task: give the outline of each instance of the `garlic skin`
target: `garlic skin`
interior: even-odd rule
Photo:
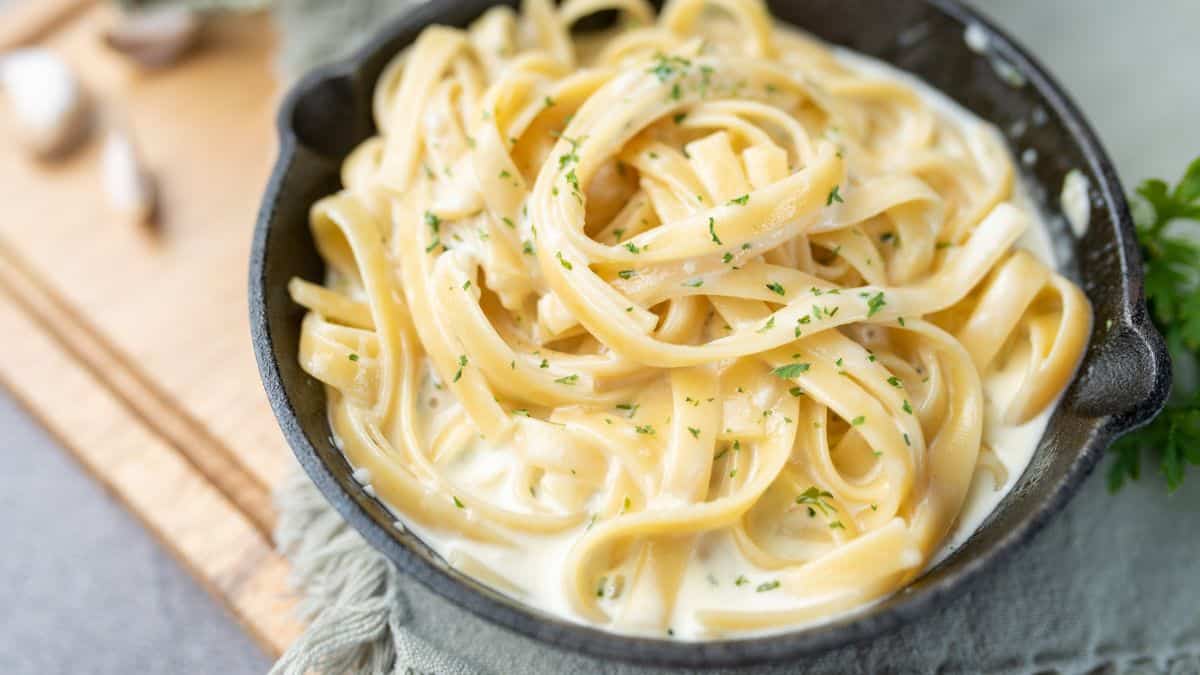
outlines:
[[[131,58],[146,67],[157,68],[172,65],[196,44],[200,34],[201,20],[196,13],[183,7],[167,5],[159,7],[122,14],[115,24],[105,33],[104,40],[109,47]]]
[[[144,166],[135,145],[126,133],[113,129],[106,134],[102,152],[101,163],[103,187],[111,205],[139,224],[151,224],[156,219],[158,203],[158,190],[154,177]]]
[[[66,155],[84,140],[91,124],[89,103],[81,84],[67,63],[48,50],[36,48],[15,51],[0,57],[0,88],[14,119],[19,140],[33,153],[44,158],[56,157]]]

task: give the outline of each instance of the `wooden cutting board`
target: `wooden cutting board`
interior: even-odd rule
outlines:
[[[31,42],[51,49],[70,62],[99,106],[100,128],[115,121],[131,131],[162,191],[160,227],[153,231],[135,225],[109,206],[100,183],[101,132],[70,158],[53,164],[34,162],[19,147],[9,128],[0,127],[0,333],[3,337],[0,381],[229,609],[270,655],[280,653],[300,631],[286,583],[287,565],[272,549],[270,534],[274,521],[270,491],[293,464],[260,386],[250,345],[247,312],[247,259],[256,209],[275,151],[273,116],[280,88],[271,63],[275,39],[267,16],[218,19],[209,28],[199,49],[175,68],[146,72],[102,45],[99,34],[115,15],[111,5],[83,0],[32,0],[0,13],[0,50]]]

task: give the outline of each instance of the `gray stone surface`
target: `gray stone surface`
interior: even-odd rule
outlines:
[[[0,394],[0,533],[0,672],[10,675],[132,675],[206,673],[230,675],[266,672],[270,662],[233,621],[122,507],[5,394]]]
[[[0,672],[13,675],[71,673],[253,673],[266,671],[268,661],[234,623],[140,527],[4,394],[0,394],[0,530],[5,533],[0,553]],[[1154,0],[1143,4],[1118,0],[982,0],[974,3],[1035,51],[1073,94],[1094,123],[1128,183],[1150,175],[1177,176],[1192,157],[1200,153],[1200,87],[1195,79],[1200,50],[1194,27],[1200,26],[1200,3],[1195,0]],[[1148,486],[1118,498],[1136,501],[1161,498]],[[1188,510],[1177,500],[1162,508]]]

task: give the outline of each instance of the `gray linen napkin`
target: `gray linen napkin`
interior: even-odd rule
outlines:
[[[1113,496],[1106,493],[1102,476],[1093,476],[1067,508],[1034,541],[977,581],[967,593],[949,606],[881,638],[796,663],[736,671],[745,675],[873,673],[1162,673],[1193,675],[1200,673],[1200,540],[1193,522],[1200,509],[1200,486],[1192,485],[1168,499],[1156,475]],[[558,650],[498,628],[454,606],[399,573],[341,520],[305,478],[299,476],[279,494],[281,518],[277,541],[292,561],[313,625],[272,672],[382,672],[457,675],[469,673],[650,675],[664,671],[601,661]],[[389,18],[420,3],[409,0],[280,0],[275,7],[283,33],[282,69],[290,77],[312,65],[343,55]]]

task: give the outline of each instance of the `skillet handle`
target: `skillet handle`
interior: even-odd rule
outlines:
[[[1109,416],[1103,430],[1113,439],[1148,423],[1163,407],[1170,393],[1172,378],[1172,365],[1165,341],[1150,319],[1144,298],[1132,304],[1130,314],[1112,322],[1094,348],[1095,352],[1075,384],[1076,410],[1092,416]]]

